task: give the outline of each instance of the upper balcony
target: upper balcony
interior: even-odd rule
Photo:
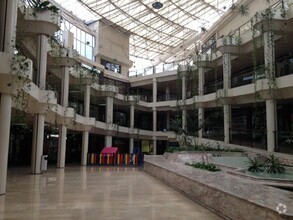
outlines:
[[[270,31],[277,31],[275,32],[281,31],[281,32],[285,30],[291,31],[293,26],[292,22],[288,22],[288,20],[292,19],[293,13],[293,9],[292,5],[293,1],[289,0],[290,1],[280,1],[276,4],[260,12],[257,12],[252,18],[252,27],[258,30],[263,32]]]
[[[9,53],[0,52],[0,64],[1,68],[0,79],[0,93],[16,94],[24,87],[32,81],[33,65],[31,60],[23,56],[19,55],[15,55],[13,56]]]
[[[49,7],[44,7],[41,9],[38,4],[32,7],[28,6],[30,5],[25,5],[24,1],[19,1],[18,25],[18,27],[17,31],[19,35],[22,35],[22,33],[35,34],[43,34],[49,36],[53,36],[56,31],[58,31],[61,23],[61,17],[58,11],[54,10]]]
[[[71,67],[79,63],[80,62],[79,57],[79,55],[77,51],[71,48],[66,48],[60,45],[59,42],[58,42],[53,39],[49,39],[48,42],[49,43],[48,46],[49,46],[48,51],[49,56],[48,57],[48,65],[51,69],[63,67]]]

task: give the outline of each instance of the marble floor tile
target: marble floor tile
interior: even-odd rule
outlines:
[[[106,219],[113,220],[136,219],[172,220],[174,219],[187,220],[191,219],[200,220],[217,220],[221,218],[205,208],[196,203],[164,184],[145,173],[142,169],[129,167],[81,167],[77,166],[64,169],[57,169],[53,168],[40,175],[33,175],[29,174],[29,169],[21,168],[17,168],[10,169],[8,174],[7,191],[6,196],[0,196],[0,219],[19,219],[23,220],[42,219]]]

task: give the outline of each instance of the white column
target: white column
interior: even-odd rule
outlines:
[[[57,167],[58,168],[63,168],[65,167],[66,155],[66,145],[67,129],[65,125],[60,125],[59,128],[59,137],[58,150]]]
[[[2,92],[1,96],[0,105],[0,165],[0,195],[5,194],[6,190],[7,171],[8,159],[9,144],[10,136],[11,108],[12,104],[12,99],[10,94],[3,94]],[[1,26],[0,35],[0,51],[2,52],[9,53],[13,54],[14,50],[15,43],[16,27],[17,16],[18,2],[17,0],[8,0],[3,2],[2,1],[2,6],[6,5],[6,8],[1,8],[0,10],[1,14],[0,17]]]
[[[157,153],[157,142],[156,138],[154,139],[153,140],[153,155],[156,155]]]
[[[223,106],[224,116],[224,141],[225,143],[229,143],[230,141],[230,133],[231,117],[231,106],[229,105],[225,105]]]
[[[153,109],[153,127],[154,137],[155,135],[155,134],[157,126],[156,127],[157,123],[157,112],[155,106]]]
[[[83,131],[82,144],[82,152],[81,165],[83,165],[83,166],[87,165],[87,160],[88,148],[89,136],[89,132],[87,131]],[[90,117],[90,85],[86,84],[88,85],[85,85],[84,102],[84,116],[86,117]]]
[[[275,52],[274,33],[273,31],[269,31],[264,33],[264,58],[265,68],[266,78],[272,80],[276,79],[275,78]]]
[[[67,127],[63,124],[59,126],[59,133],[58,152],[57,167],[59,168],[63,168],[65,167],[66,155],[66,145],[67,131]],[[64,108],[68,107],[68,103],[69,85],[69,71],[68,67],[61,67],[61,106],[66,107]]]
[[[113,105],[114,101],[112,97],[107,97],[106,100],[106,122],[109,126],[110,125],[113,123]],[[112,136],[108,135],[106,135],[105,138],[105,147],[111,147],[112,145]]]
[[[227,53],[224,53],[223,56],[223,86],[226,91],[230,88],[231,88],[231,54]],[[225,143],[229,143],[230,141],[230,135],[231,117],[231,105],[227,104],[224,104],[223,110],[224,112],[224,141]]]
[[[6,190],[7,166],[8,164],[8,152],[9,148],[10,130],[11,110],[11,106],[12,102],[11,95],[3,94],[2,92],[1,96],[0,109],[0,160],[0,195],[5,194]]]
[[[32,173],[35,174],[40,174],[41,172],[41,157],[43,153],[43,145],[44,129],[45,115],[43,114],[36,114],[34,118],[33,136],[32,145],[32,152],[31,163]],[[45,90],[46,80],[47,55],[47,36],[45,35],[39,35],[38,38],[38,43],[37,64],[37,83],[38,87],[42,90]]]
[[[183,101],[186,100],[186,76],[185,74],[187,73],[183,73],[182,80],[182,99]],[[184,108],[182,111],[182,129],[185,131],[187,131],[186,116],[186,111]]]
[[[106,100],[106,123],[108,124],[112,124],[113,122],[113,98],[111,97],[107,97]]]
[[[276,102],[274,99],[274,90],[273,85],[274,87],[275,73],[275,50],[274,33],[273,31],[269,31],[264,33],[264,52],[265,68],[266,78],[269,79],[270,84],[271,88],[269,92],[270,92],[270,97],[266,102],[266,110],[267,132],[267,150],[271,152],[275,150],[276,143],[275,136],[275,132],[277,131]]]
[[[187,129],[187,120],[186,122],[187,116],[187,112],[184,108],[182,111],[182,128],[186,133]]]
[[[135,108],[133,104],[131,104],[130,109],[130,128],[134,128],[134,120]]]
[[[157,101],[157,79],[155,78],[153,78],[153,103],[156,103]]]
[[[129,153],[132,154],[133,153],[134,145],[134,138],[130,138],[130,142]]]
[[[168,110],[166,113],[166,128],[168,132],[170,129],[170,113]]]
[[[166,100],[167,102],[170,98],[170,90],[168,85],[166,88]]]
[[[157,150],[156,147],[157,149],[156,138],[156,133],[157,117],[157,112],[155,107],[153,107],[153,155],[156,155]]]
[[[130,128],[133,129],[134,127],[134,118],[135,108],[133,104],[131,104],[130,109]],[[131,137],[129,141],[129,153],[133,153],[134,145],[134,138]]]
[[[111,147],[112,145],[112,136],[108,135],[106,135],[105,138],[105,147]]]
[[[186,77],[185,73],[181,73],[183,74],[182,77],[182,100],[185,100],[186,98]]]
[[[199,138],[203,138],[203,132],[204,134],[203,130],[204,132],[204,127],[202,125],[204,121],[204,108],[199,108],[198,111],[198,122],[199,126],[202,126],[202,127],[198,132],[198,136]]]
[[[231,54],[227,53],[224,53],[223,56],[223,85],[224,83],[223,87],[224,89],[228,89],[231,88]]]
[[[157,119],[157,114],[156,107],[153,107],[153,155],[156,155],[156,150],[157,146],[156,141],[156,135]],[[153,78],[153,103],[155,104],[157,101],[157,79],[155,78]]]
[[[203,67],[199,67],[198,70],[198,81],[199,85],[198,86],[199,94],[197,95],[202,96],[204,95],[204,69]],[[199,126],[203,127],[198,131],[198,137],[201,139],[203,136],[204,127],[202,125],[204,121],[204,108],[200,107],[199,109],[198,107],[198,126]]]
[[[40,174],[41,172],[41,157],[43,153],[43,145],[44,131],[44,127],[45,115],[41,114],[36,114],[34,117],[33,135],[32,146],[32,152],[31,163],[32,173],[35,174]]]
[[[276,122],[276,104],[274,100],[266,100],[266,112],[267,130],[267,149],[268,151],[273,152],[275,148],[275,140]]]
[[[82,142],[82,147],[81,164],[82,166],[86,166],[87,164],[88,147],[89,141],[89,132],[87,131],[83,131]]]

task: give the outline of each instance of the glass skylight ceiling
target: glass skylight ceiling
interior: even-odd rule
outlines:
[[[102,18],[105,18],[131,32],[130,41],[130,52],[131,58],[142,58],[148,60],[148,64],[156,65],[162,62],[170,62],[190,56],[194,51],[195,42],[188,42],[189,39],[194,38],[201,32],[201,28],[209,29],[212,25],[215,22],[229,9],[233,2],[238,0],[159,0],[164,6],[160,9],[155,9],[151,6],[156,0],[54,0],[59,4],[86,22],[88,22]],[[176,48],[181,48],[184,44],[184,51],[176,50]],[[143,66],[137,65],[136,68],[143,68]]]

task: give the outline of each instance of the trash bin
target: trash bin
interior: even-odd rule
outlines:
[[[41,170],[43,171],[47,170],[48,159],[48,155],[42,155],[41,158]]]

